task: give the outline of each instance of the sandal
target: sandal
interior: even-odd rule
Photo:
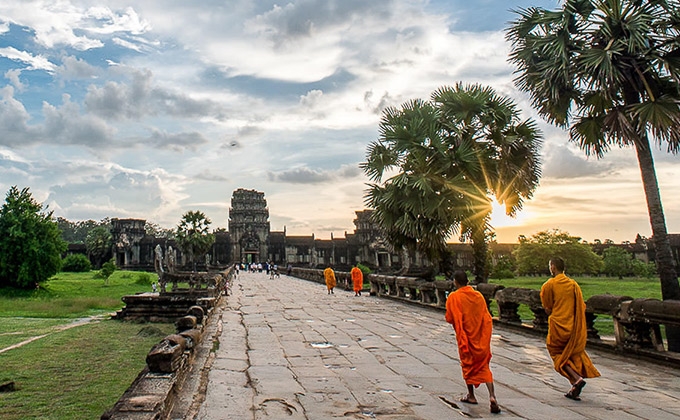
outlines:
[[[471,400],[466,394],[466,396],[460,399],[459,401],[465,403],[475,405],[479,403],[475,400]]]
[[[576,382],[573,386],[573,395],[578,398],[580,395],[582,390],[585,386],[586,384],[585,379],[584,381],[582,377],[580,380]]]
[[[573,384],[571,389],[564,396],[568,398],[576,401],[580,401],[580,394],[583,388],[585,387],[586,383],[583,379],[581,379],[574,384]]]

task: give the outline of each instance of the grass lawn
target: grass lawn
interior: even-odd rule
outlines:
[[[144,367],[146,354],[153,345],[175,330],[172,324],[139,324],[110,320],[107,315],[123,307],[122,296],[151,290],[150,284],[138,284],[139,273],[116,271],[109,279],[107,286],[102,279],[93,279],[94,273],[60,273],[36,290],[18,291],[11,289],[0,289],[0,350],[38,336],[45,336],[22,346],[0,353],[0,383],[14,381],[17,391],[0,394],[0,419],[89,419],[98,418],[115,403]],[[64,329],[81,319],[95,316],[99,319],[70,328]],[[156,281],[156,275],[149,272],[151,281]]]
[[[629,296],[633,298],[652,298],[661,299],[660,282],[658,278],[647,279],[639,278],[626,278],[622,279],[607,277],[572,277],[580,286],[585,300],[594,295],[605,294],[624,296]],[[548,277],[520,277],[513,279],[489,279],[490,283],[500,284],[506,287],[515,287],[539,290]],[[595,327],[599,332],[601,336],[608,336],[613,335],[613,322],[610,316],[598,315],[595,321]],[[520,304],[518,312],[523,322],[530,323],[533,319],[533,314],[527,305]],[[491,306],[494,317],[499,314],[495,302]]]
[[[0,354],[0,382],[14,381],[18,390],[0,394],[0,418],[8,420],[21,419],[96,419],[114,404],[145,366],[145,357],[152,346],[175,329],[172,324],[153,324],[159,330],[154,334],[139,334],[144,325],[110,320],[91,323],[51,334],[22,347]]]
[[[117,271],[112,274],[106,286],[103,279],[93,279],[95,272],[85,273],[60,273],[53,277],[36,290],[28,290],[0,289],[0,317],[63,318],[73,318],[108,313],[123,308],[122,296],[143,292],[151,292],[151,284],[137,284],[140,273]],[[154,282],[158,279],[155,273],[145,273],[150,276],[150,281]]]

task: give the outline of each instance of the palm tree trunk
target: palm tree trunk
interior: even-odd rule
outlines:
[[[487,283],[486,269],[486,265],[488,250],[484,228],[479,226],[472,227],[471,237],[473,253],[474,279],[473,284]]]
[[[635,143],[636,151],[646,198],[652,231],[655,250],[655,258],[660,279],[662,296],[662,300],[680,300],[680,286],[668,236],[666,224],[651,150],[647,135],[642,135]],[[680,352],[680,328],[667,325],[666,330],[669,351]]]

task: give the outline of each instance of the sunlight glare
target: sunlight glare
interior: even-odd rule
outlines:
[[[507,227],[514,226],[521,226],[529,217],[528,213],[526,209],[524,209],[518,212],[515,217],[511,217],[505,214],[505,205],[499,204],[496,200],[492,200],[492,204],[491,225],[495,228]]]

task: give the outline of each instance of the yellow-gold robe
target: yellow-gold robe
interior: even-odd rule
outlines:
[[[550,311],[548,322],[548,332],[546,340],[547,349],[553,361],[555,370],[568,379],[571,379],[564,367],[569,366],[583,378],[599,377],[600,373],[594,366],[585,350],[587,338],[587,331],[585,315],[585,305],[580,287],[576,282],[565,275],[561,273],[543,283],[540,294],[543,307]]]
[[[332,268],[328,267],[323,272],[326,285],[328,290],[330,290],[336,287],[336,280],[335,276],[334,271]]]

